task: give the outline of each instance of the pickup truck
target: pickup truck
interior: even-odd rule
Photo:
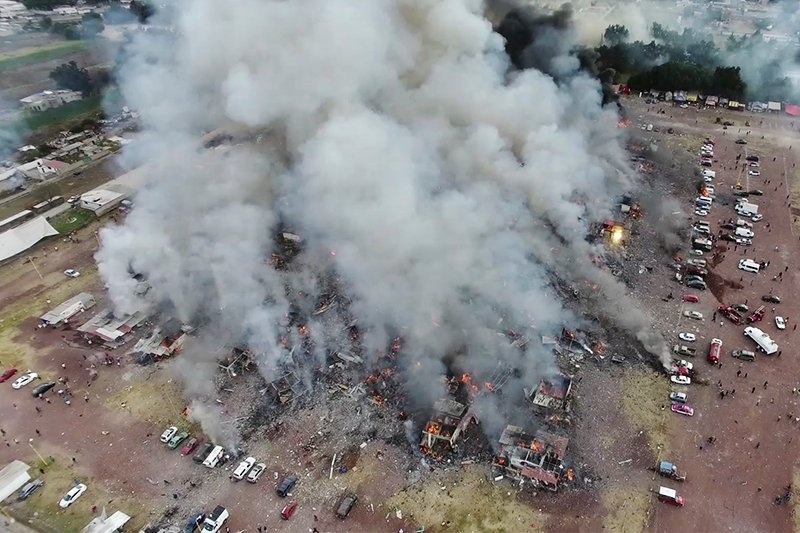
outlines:
[[[673,352],[680,355],[685,356],[694,357],[696,354],[696,349],[688,347],[684,345],[675,345],[673,348]]]
[[[217,506],[209,516],[204,521],[201,528],[201,533],[217,533],[222,527],[229,517],[229,513],[225,507]]]

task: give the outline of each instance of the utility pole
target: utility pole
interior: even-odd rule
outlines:
[[[33,438],[30,438],[28,443],[31,448],[42,462],[43,466],[47,466],[47,462],[46,461],[38,451],[34,448],[33,443]]]
[[[43,280],[43,277],[36,266],[32,256],[29,256],[28,258],[35,271],[41,280]]]

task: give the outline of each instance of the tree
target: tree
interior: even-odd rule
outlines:
[[[150,17],[154,14],[155,10],[151,3],[146,0],[132,0],[130,4],[130,11],[138,18],[139,22],[143,24],[147,22]]]
[[[82,20],[82,32],[85,38],[94,38],[105,29],[102,16],[98,13],[94,12],[90,12],[83,15]]]
[[[79,40],[81,37],[81,33],[79,29],[78,25],[70,23],[61,22],[57,22],[52,25],[50,32],[64,36],[67,40]]]
[[[607,27],[603,35],[603,42],[613,46],[627,41],[629,34],[629,30],[623,25],[614,24]]]
[[[746,94],[747,85],[741,78],[739,67],[717,67],[714,72],[711,78],[711,92],[730,99],[740,99]]]
[[[34,10],[51,11],[54,7],[67,5],[68,6],[74,6],[77,2],[77,0],[21,0],[24,6],[28,9]]]
[[[88,72],[85,68],[80,68],[75,61],[71,61],[60,65],[50,72],[49,77],[54,80],[59,88],[76,91],[80,91],[85,96],[91,94],[93,88],[91,78]]]
[[[692,63],[680,62],[669,62],[631,76],[628,83],[631,88],[638,91],[650,89],[663,90],[696,90],[705,92],[710,84],[710,76],[708,71],[701,67]]]

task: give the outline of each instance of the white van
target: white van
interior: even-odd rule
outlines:
[[[203,465],[209,468],[214,468],[220,461],[224,454],[224,450],[222,446],[216,445],[212,450],[205,460],[204,459]]]
[[[738,268],[741,270],[753,273],[758,273],[760,270],[760,264],[756,262],[749,259],[741,259],[738,264]]]

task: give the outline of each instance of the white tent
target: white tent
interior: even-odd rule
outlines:
[[[28,249],[44,238],[49,236],[58,235],[58,231],[55,230],[44,217],[39,216],[24,224],[4,232],[0,233],[0,261],[10,258]]]
[[[0,501],[4,500],[16,492],[32,478],[28,473],[29,466],[25,463],[15,459],[0,471]]]

